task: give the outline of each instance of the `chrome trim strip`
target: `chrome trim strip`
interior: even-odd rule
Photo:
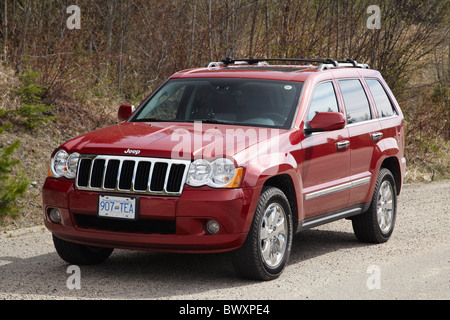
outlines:
[[[362,208],[358,207],[354,208],[351,208],[344,211],[335,213],[330,215],[322,216],[317,217],[319,218],[311,218],[311,220],[302,223],[301,228],[304,229],[313,227],[321,225],[327,222],[329,222],[352,216],[358,214],[362,212]]]
[[[357,187],[367,184],[370,182],[370,177],[367,177],[360,179],[350,182],[345,183],[340,185],[325,189],[310,193],[305,195],[305,200],[309,200],[328,195],[338,192]]]
[[[352,188],[358,187],[366,184],[370,183],[370,177],[365,177],[367,178],[361,178],[363,179],[356,180],[352,182]]]
[[[380,120],[380,118],[372,118],[370,119],[361,121],[350,123],[347,124],[347,127],[351,127],[355,126],[362,125],[373,122],[376,122]]]
[[[119,156],[97,155],[80,155],[79,162],[84,159],[88,159],[92,160],[89,175],[88,187],[78,186],[78,178],[80,167],[78,164],[77,175],[75,179],[76,187],[79,190],[102,192],[113,192],[117,193],[140,194],[166,196],[177,196],[181,195],[186,181],[191,160],[174,159],[139,157]],[[167,163],[168,165],[167,171],[165,177],[163,191],[152,191],[150,188],[151,180],[155,163]],[[183,164],[186,166],[184,171],[179,191],[174,192],[167,191],[167,184],[172,164]],[[142,161],[150,162],[151,166],[149,174],[149,180],[147,183],[147,190],[143,191],[134,189],[137,169],[138,165]],[[120,176],[123,164],[125,160],[134,161],[135,163],[132,176],[131,189],[119,189]],[[114,189],[105,188],[104,184],[106,175],[107,166],[110,160],[119,160],[119,166],[116,179],[116,188]],[[95,160],[105,160],[104,170],[100,188],[96,188],[91,186],[92,171]]]

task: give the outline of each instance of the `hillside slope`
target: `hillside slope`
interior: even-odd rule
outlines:
[[[31,182],[25,196],[17,201],[17,205],[22,206],[21,214],[13,219],[8,217],[0,222],[0,229],[33,226],[42,224],[42,210],[41,189],[47,175],[50,156],[53,150],[64,142],[81,134],[115,123],[118,105],[110,101],[94,102],[87,105],[83,105],[66,97],[59,97],[52,112],[56,119],[32,130],[28,129],[21,123],[21,119],[14,115],[7,114],[0,117],[0,126],[12,122],[12,127],[0,135],[0,147],[9,145],[19,139],[21,144],[12,157],[20,161],[19,165],[14,168],[15,172],[23,170],[27,177]],[[19,109],[20,102],[13,90],[20,86],[20,80],[12,70],[0,65],[0,110],[8,112]]]

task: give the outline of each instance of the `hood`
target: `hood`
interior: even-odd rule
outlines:
[[[189,159],[202,158],[232,157],[241,151],[269,138],[274,132],[279,133],[279,129],[248,127],[199,123],[160,123],[125,122],[88,133],[71,140],[62,146],[69,152],[77,152],[81,154],[123,155],[145,157]]]

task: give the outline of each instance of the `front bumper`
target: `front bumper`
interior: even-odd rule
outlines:
[[[139,196],[139,218],[135,222],[98,218],[97,213],[98,192],[82,191],[75,189],[72,181],[64,179],[57,179],[48,177],[43,187],[44,225],[57,237],[70,242],[96,246],[129,249],[175,252],[217,252],[234,250],[242,246],[249,230],[260,192],[260,188],[214,189],[207,187],[198,188],[186,187],[181,197]],[[205,227],[206,222],[211,219],[216,220],[220,226],[219,233],[212,235],[207,233]],[[51,208],[59,208],[62,218],[60,223],[53,223],[49,218],[48,214]]]

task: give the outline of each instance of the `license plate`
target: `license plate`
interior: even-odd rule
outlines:
[[[120,197],[112,196],[100,195],[98,201],[98,215],[101,217],[107,217],[124,219],[135,220],[137,217],[137,213],[138,211],[136,198]]]

